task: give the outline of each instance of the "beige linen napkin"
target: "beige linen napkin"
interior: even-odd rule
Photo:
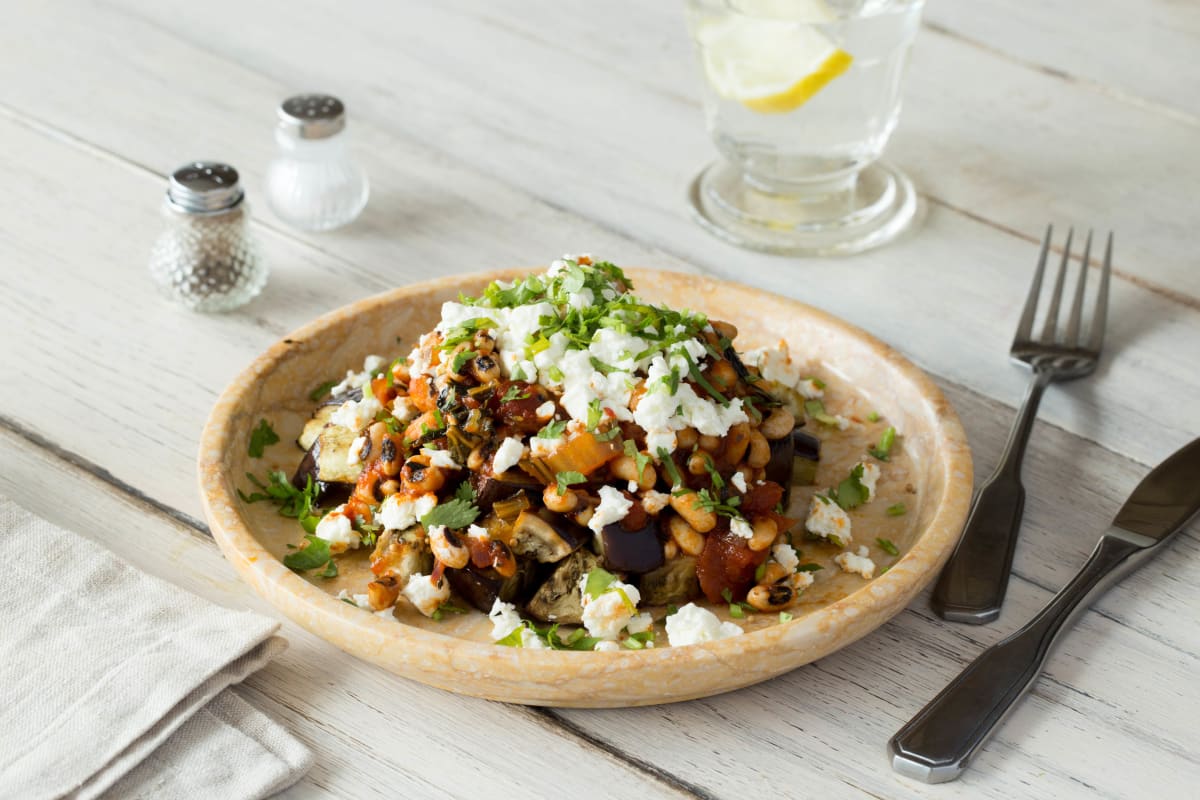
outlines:
[[[229,687],[260,668],[285,647],[276,622],[254,614],[219,607],[136,570],[96,544],[37,518],[0,496],[0,798],[172,798],[237,800],[266,797],[295,782],[312,764],[309,751],[280,726],[248,704]]]

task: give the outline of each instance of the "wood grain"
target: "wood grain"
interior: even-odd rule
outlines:
[[[265,610],[204,537],[194,487],[195,436],[224,383],[267,344],[320,312],[425,275],[543,262],[563,251],[591,250],[622,263],[710,272],[816,303],[895,344],[936,375],[965,420],[982,480],[997,455],[1026,375],[1003,361],[1045,222],[1115,228],[1118,266],[1107,355],[1096,377],[1049,392],[1025,467],[1030,496],[1008,604],[998,624],[978,630],[932,619],[922,599],[875,634],[830,658],[761,686],[705,701],[636,711],[530,711],[458,698],[387,676],[285,623],[293,648],[247,686],[252,700],[288,724],[317,751],[320,762],[293,797],[562,794],[564,767],[579,786],[650,796],[1191,797],[1200,774],[1193,726],[1200,702],[1194,678],[1200,657],[1200,545],[1195,528],[1090,610],[1050,661],[1046,675],[959,784],[932,789],[892,775],[882,752],[887,737],[981,648],[1019,626],[1081,563],[1099,531],[1143,472],[1198,431],[1193,399],[1200,394],[1200,274],[1193,268],[1198,98],[1196,9],[1158,0],[1133,10],[1107,0],[1080,12],[1062,1],[1027,7],[996,0],[930,4],[907,85],[905,113],[889,153],[915,177],[929,205],[924,226],[898,245],[850,261],[790,261],[741,252],[709,239],[686,218],[682,188],[712,152],[699,114],[697,75],[678,4],[531,0],[518,8],[461,0],[332,6],[312,2],[104,4],[15,1],[0,32],[0,220],[0,491],[50,519],[97,538],[140,567],[223,604]],[[144,271],[166,171],[194,156],[226,158],[243,170],[272,277],[266,293],[241,313],[205,318],[174,309],[154,296]],[[317,237],[283,229],[260,202],[274,104],[291,90],[329,89],[349,101],[352,133],[374,184],[368,212],[350,228]]]

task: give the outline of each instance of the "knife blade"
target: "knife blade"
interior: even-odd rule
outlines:
[[[891,738],[888,745],[893,768],[899,773],[931,784],[957,779],[977,751],[1035,681],[1053,645],[1079,614],[1096,598],[1158,552],[1200,512],[1200,439],[1195,439],[1162,462],[1140,482],[1103,535],[1080,572],[1024,627],[985,651]]]

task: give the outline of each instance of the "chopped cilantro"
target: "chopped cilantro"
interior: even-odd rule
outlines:
[[[609,572],[601,568],[594,568],[588,573],[584,587],[584,593],[594,600],[598,599],[616,580],[616,576]]]
[[[519,647],[523,646],[523,632],[527,627],[523,624],[513,629],[509,634],[502,638],[495,641],[496,645],[511,647]]]
[[[269,481],[266,485],[250,473],[246,473],[247,479],[260,490],[249,495],[238,490],[239,499],[248,504],[266,500],[278,506],[280,515],[297,519],[308,533],[313,533],[322,516],[321,510],[316,504],[317,489],[310,475],[303,490],[295,488],[284,471],[271,471],[269,475]]]
[[[894,427],[889,426],[883,433],[876,447],[869,451],[870,455],[882,461],[888,461],[890,457],[890,452],[895,440],[896,432]]]
[[[827,426],[838,427],[838,422],[837,418],[827,412],[822,401],[818,399],[810,399],[805,402],[804,406],[806,414],[816,421]]]
[[[478,356],[478,352],[471,350],[465,350],[459,352],[454,355],[451,361],[451,373],[458,373],[466,363]]]
[[[248,451],[250,457],[257,459],[263,457],[265,447],[279,442],[280,438],[265,418],[259,420],[258,426],[251,433]]]
[[[510,385],[500,400],[503,403],[511,402],[517,400],[528,399],[530,396],[528,392],[523,392],[520,386],[514,385]]]
[[[851,471],[849,477],[841,481],[836,491],[830,489],[830,497],[841,507],[847,510],[852,509],[860,505],[869,498],[869,490],[862,484],[863,466],[860,462]]]
[[[315,402],[328,395],[333,387],[337,385],[337,381],[326,381],[316,386],[309,394],[308,397],[311,401]]]
[[[595,399],[589,402],[587,420],[587,428],[590,430],[595,430],[599,424],[603,416],[603,411],[599,399]]]
[[[890,555],[895,556],[899,555],[899,551],[895,544],[889,540],[884,538],[877,538],[876,543],[880,548]]]
[[[582,473],[575,471],[565,471],[556,473],[556,491],[559,496],[565,495],[568,487],[572,485],[586,482],[587,478]]]
[[[556,439],[561,437],[565,430],[567,425],[567,420],[553,420],[536,433],[536,438],[547,439]]]
[[[312,534],[305,535],[306,546],[284,556],[283,562],[285,566],[296,571],[306,571],[321,567],[331,562],[331,554],[328,542]]]
[[[605,375],[607,375],[618,370],[618,368],[604,363],[595,357],[590,357],[590,363],[593,368]]]
[[[673,487],[680,487],[684,485],[683,479],[669,452],[664,448],[659,448],[657,454],[660,461],[666,469],[672,481]]]
[[[468,503],[474,503],[476,500],[476,493],[474,488],[469,481],[463,480],[455,490],[455,498]]]
[[[889,507],[886,510],[887,515],[894,517],[903,516],[907,511],[905,504],[903,502],[899,502]]]
[[[435,525],[440,525],[453,529],[460,529],[465,528],[474,522],[480,513],[479,509],[471,502],[458,497],[454,499],[436,506],[421,518],[420,523],[427,529]]]

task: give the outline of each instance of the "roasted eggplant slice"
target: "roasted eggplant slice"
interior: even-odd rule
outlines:
[[[652,571],[664,564],[664,550],[657,533],[658,526],[657,519],[648,517],[645,524],[639,529],[631,531],[625,529],[619,521],[603,527],[600,538],[601,556],[604,567],[612,571],[640,574]]]
[[[339,426],[327,426],[320,434],[314,446],[313,452],[317,469],[317,479],[323,482],[346,483],[351,484],[356,481],[362,469],[362,463],[350,464],[347,459],[350,447],[358,435],[355,431]]]
[[[582,576],[600,565],[597,557],[585,548],[580,548],[558,564],[547,580],[542,583],[526,606],[526,612],[538,621],[568,624],[580,624],[582,620],[582,609],[579,586]]]
[[[433,557],[426,539],[412,530],[407,531],[386,531],[381,535],[371,556],[371,569],[374,574],[381,577],[391,575],[399,579],[402,583],[415,574],[429,574],[433,566]]]
[[[700,595],[700,589],[696,574],[696,559],[690,556],[682,555],[667,562],[657,569],[643,575],[638,583],[643,605],[652,605],[685,604]]]
[[[446,569],[445,575],[454,591],[476,609],[488,613],[497,599],[507,602],[519,600],[531,586],[534,576],[532,566],[525,562],[518,562],[517,571],[511,576],[506,578],[491,568],[480,569],[471,564],[462,569]]]
[[[321,481],[318,477],[316,454],[317,446],[315,441],[304,456],[292,478],[292,485],[302,490],[308,485],[308,479],[312,480],[317,489],[316,501],[320,505],[326,506],[339,504],[345,501],[353,488],[353,484]]]
[[[796,428],[791,435],[770,442],[771,458],[765,468],[767,480],[777,483],[784,488],[783,503],[787,504],[790,498],[790,488],[794,485],[810,485],[815,481],[816,469],[820,453],[820,440]]]
[[[312,417],[305,425],[296,443],[301,449],[309,450],[327,424],[330,418],[337,409],[339,405],[327,404],[318,407]]]
[[[512,525],[511,548],[516,555],[532,558],[543,563],[551,563],[560,561],[582,546],[590,536],[589,530],[559,515],[551,515],[549,520],[527,510],[520,513]]]
[[[470,472],[470,482],[474,490],[476,499],[475,504],[484,513],[491,511],[494,502],[510,498],[522,489],[540,491],[543,486],[517,470],[512,470],[506,474],[506,480],[501,480],[494,476],[476,472]]]

